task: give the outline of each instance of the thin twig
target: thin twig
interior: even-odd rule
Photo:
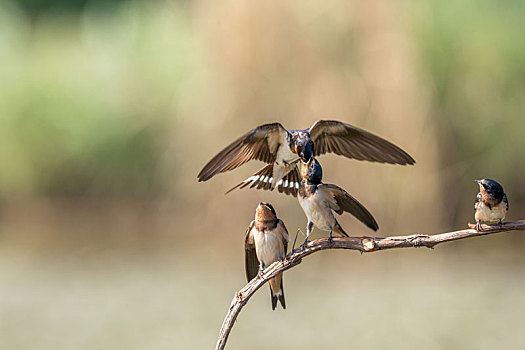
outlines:
[[[441,243],[502,232],[517,230],[525,230],[525,220],[504,223],[501,227],[497,224],[493,225],[482,225],[483,232],[476,231],[473,224],[469,224],[470,229],[431,235],[419,234],[385,237],[356,237],[334,238],[331,245],[327,237],[307,243],[305,249],[299,249],[290,253],[285,259],[274,263],[253,279],[243,288],[235,294],[221,328],[216,346],[216,350],[224,349],[229,334],[237,317],[241,310],[255,292],[266,282],[278,274],[301,263],[303,258],[318,251],[329,249],[344,249],[357,250],[363,253],[367,253],[387,249],[413,247],[425,247],[432,248],[436,245]]]

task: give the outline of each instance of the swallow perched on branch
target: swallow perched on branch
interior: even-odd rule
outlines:
[[[245,267],[247,280],[250,281],[265,268],[277,261],[283,259],[286,255],[287,247],[289,240],[288,232],[283,222],[278,218],[272,205],[268,203],[262,202],[256,207],[255,219],[250,224],[245,236]],[[272,304],[272,310],[275,310],[278,299],[284,309],[286,309],[283,286],[282,272],[269,280]]]
[[[298,161],[308,162],[311,158],[327,153],[333,153],[353,159],[375,162],[405,165],[415,163],[414,159],[402,149],[386,140],[369,132],[343,122],[327,120],[319,120],[309,128],[302,130],[287,130],[279,123],[274,123],[262,125],[250,131],[233,142],[221,151],[205,165],[198,175],[198,181],[206,181],[217,174],[235,169],[251,160],[263,161],[268,165],[230,190],[247,187],[268,190],[273,190],[276,186],[279,191],[296,196],[298,191],[300,178],[297,166]]]
[[[496,181],[489,179],[483,179],[481,180],[474,180],[479,184],[480,191],[477,195],[474,206],[475,211],[476,229],[478,231],[482,231],[481,225],[481,221],[490,222],[498,221],[499,225],[501,226],[508,210],[508,200],[502,186]]]
[[[330,232],[329,238],[331,242],[333,231],[348,238],[348,235],[340,225],[334,216],[333,211],[340,215],[344,212],[348,212],[374,231],[378,230],[378,224],[370,212],[354,198],[341,188],[335,185],[322,183],[322,167],[316,159],[312,157],[306,165],[303,162],[301,171],[302,179],[298,195],[299,203],[306,215],[308,219],[306,238],[303,244],[305,246],[312,231],[314,225],[321,230]]]

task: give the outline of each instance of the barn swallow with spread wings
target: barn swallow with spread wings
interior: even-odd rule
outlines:
[[[256,210],[255,219],[250,224],[245,237],[245,262],[246,276],[248,281],[252,280],[258,273],[276,261],[281,260],[286,256],[287,246],[289,238],[288,232],[283,222],[277,218],[276,213],[272,205],[268,203],[260,202]],[[271,294],[272,310],[275,310],[278,300],[284,309],[286,309],[283,286],[282,273],[280,273],[269,280]]]
[[[302,130],[287,130],[279,123],[274,123],[262,125],[250,131],[236,140],[220,152],[205,165],[198,175],[198,181],[206,181],[217,174],[235,169],[251,160],[258,160],[267,163],[265,167],[227,192],[248,186],[266,190],[273,190],[276,186],[279,191],[296,196],[299,189],[300,176],[296,165],[300,159],[306,163],[312,158],[327,153],[333,153],[353,159],[375,162],[405,165],[415,163],[414,159],[402,149],[386,140],[369,132],[343,122],[327,120],[318,120],[310,128]]]
[[[333,232],[340,234],[342,236],[349,237],[338,222],[333,213],[334,212],[340,215],[344,212],[348,212],[374,231],[378,230],[378,224],[372,215],[363,205],[341,188],[335,185],[322,183],[322,168],[317,159],[313,158],[307,163],[302,163],[301,175],[302,179],[298,195],[299,203],[306,215],[308,219],[306,238],[302,246],[304,248],[312,231],[314,225],[321,230],[330,232],[329,239],[331,242]]]

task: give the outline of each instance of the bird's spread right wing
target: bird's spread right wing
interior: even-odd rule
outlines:
[[[340,215],[344,212],[347,212],[351,214],[370,228],[375,231],[378,229],[378,224],[372,215],[363,205],[341,188],[332,184],[322,184],[317,187],[325,194],[327,194],[327,201],[330,205],[330,208]]]
[[[269,164],[250,177],[246,179],[226,192],[226,195],[237,188],[241,189],[246,187],[265,190],[272,190],[273,172],[273,164]],[[294,166],[292,170],[281,180],[277,182],[276,186],[279,192],[296,197],[300,183],[300,178],[297,166]]]
[[[414,159],[402,149],[388,141],[376,135],[346,123],[330,120],[319,120],[309,129],[312,141],[314,142],[314,147],[315,157],[327,153],[335,153],[350,158],[375,162],[406,165],[415,163]]]
[[[250,131],[233,142],[220,152],[205,165],[198,175],[198,181],[207,181],[216,174],[232,170],[242,165],[251,160],[259,160],[270,164],[275,161],[278,149],[284,136],[287,136],[287,130],[279,123],[273,123],[260,126]]]
[[[257,275],[259,268],[259,262],[256,253],[255,244],[253,235],[252,230],[255,224],[255,221],[252,221],[246,232],[245,239],[245,268],[247,280],[250,281]]]

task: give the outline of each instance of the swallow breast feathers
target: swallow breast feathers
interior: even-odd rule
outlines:
[[[279,218],[277,225],[272,229],[258,230],[256,226],[256,220],[252,221],[246,233],[245,240],[245,257],[246,275],[248,282],[256,276],[259,269],[259,265],[266,267],[270,265],[274,262],[284,258],[286,254],[289,237],[288,232],[283,222]]]
[[[317,190],[310,196],[298,196],[299,203],[309,220],[319,229],[325,231],[329,231],[335,226],[335,218],[330,207],[330,204],[333,200],[333,198],[329,198],[326,192]]]
[[[261,231],[259,230],[255,230],[254,235],[254,241],[258,260],[261,262],[264,268],[270,265],[274,262],[283,259],[286,253],[285,246],[289,240],[288,234],[284,228],[284,231],[282,221],[280,221],[274,229]]]
[[[475,221],[481,221],[490,222],[495,221],[504,220],[507,210],[508,205],[506,199],[506,195],[504,200],[500,201],[497,205],[490,207],[483,202],[482,200],[476,201],[475,208]]]

